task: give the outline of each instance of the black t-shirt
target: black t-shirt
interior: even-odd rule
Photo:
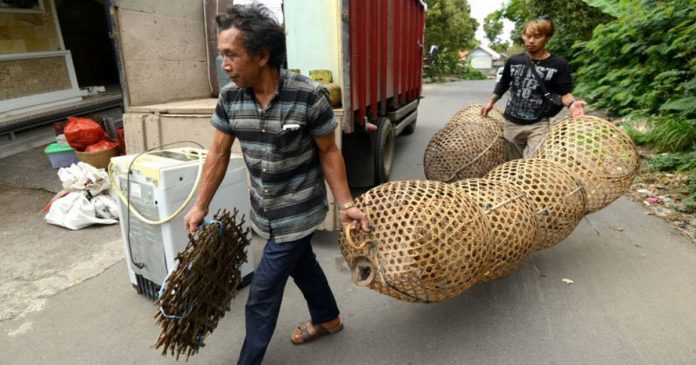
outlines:
[[[539,116],[544,100],[543,93],[526,60],[527,54],[523,53],[512,56],[506,61],[502,77],[495,87],[494,93],[500,97],[509,89],[510,97],[507,103],[504,114],[507,119],[517,124],[530,124],[540,120]],[[552,54],[551,56],[535,64],[537,71],[550,92],[564,95],[572,91],[572,80],[567,61],[562,58]]]

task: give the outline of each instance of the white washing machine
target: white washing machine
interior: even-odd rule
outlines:
[[[189,148],[178,148],[148,153],[140,156],[134,155],[119,156],[112,159],[112,173],[115,181],[132,206],[147,219],[157,221],[169,216],[183,204],[193,188],[201,164],[199,158],[201,150]],[[139,293],[154,298],[167,275],[176,268],[175,256],[188,245],[188,235],[183,222],[183,217],[190,209],[196,198],[195,194],[184,210],[170,221],[160,225],[148,224],[129,211],[125,203],[119,198],[119,215],[130,281]],[[233,154],[224,178],[210,205],[208,218],[212,219],[217,210],[224,209],[233,212],[235,208],[239,211],[237,221],[244,215],[245,219],[244,229],[248,227],[250,209],[247,172],[242,155]],[[242,286],[247,285],[251,280],[254,270],[253,250],[247,245],[246,252],[248,261],[241,265]]]

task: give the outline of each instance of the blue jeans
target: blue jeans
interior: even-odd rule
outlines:
[[[303,238],[292,242],[276,243],[272,235],[266,243],[262,257],[253,277],[245,310],[246,328],[246,337],[239,357],[238,364],[261,364],[267,347],[273,334],[277,321],[285,287],[288,277],[291,275],[307,301],[312,322],[316,324],[330,321],[340,314],[335,300],[326,278],[311,248],[311,234]]]

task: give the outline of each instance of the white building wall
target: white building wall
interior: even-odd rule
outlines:
[[[476,50],[469,54],[469,56],[473,68],[478,69],[490,69],[493,67],[492,63],[492,59],[491,55],[483,51],[479,50]]]

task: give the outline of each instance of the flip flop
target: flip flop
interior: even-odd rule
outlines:
[[[333,334],[343,329],[343,325],[342,322],[328,329],[321,325],[314,325],[311,321],[307,321],[300,324],[291,335],[291,342],[296,345],[307,343],[325,335]],[[297,330],[300,330],[301,337],[297,338],[295,336]],[[314,333],[310,334],[309,331],[309,326],[312,326]]]

